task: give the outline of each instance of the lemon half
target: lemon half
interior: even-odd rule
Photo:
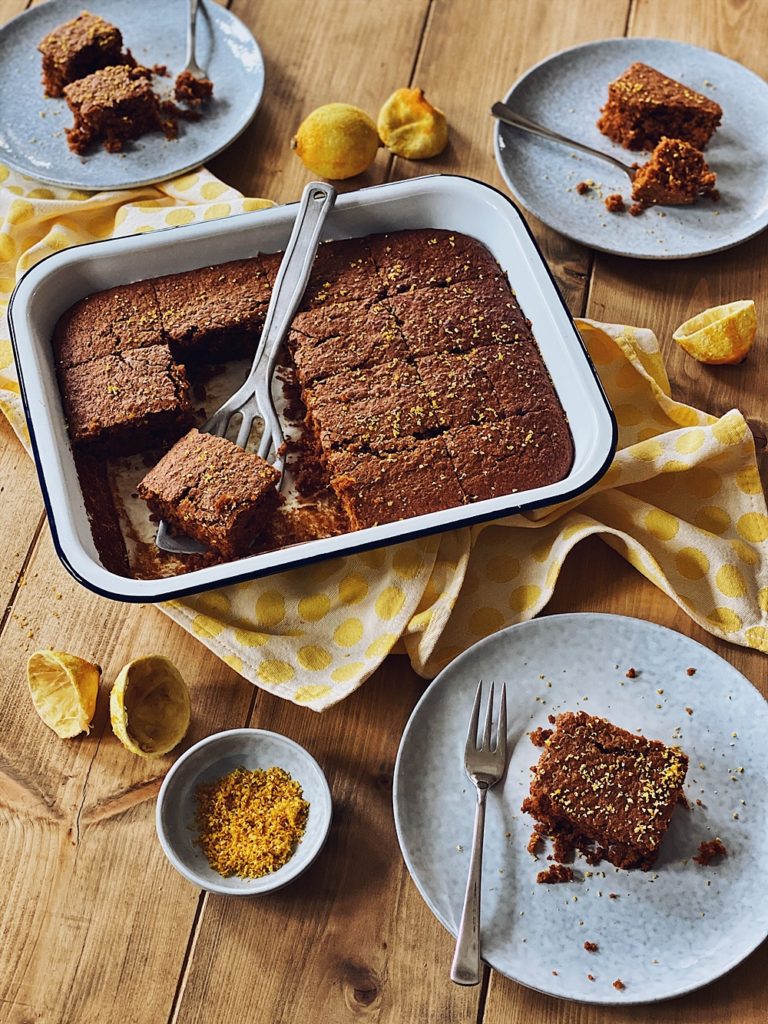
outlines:
[[[43,722],[61,738],[71,738],[84,732],[88,734],[95,712],[101,669],[79,657],[68,653],[42,649],[32,654],[28,660],[27,669],[28,684],[35,709]]]
[[[736,364],[744,359],[755,341],[757,326],[755,305],[753,300],[740,300],[709,308],[683,323],[673,334],[673,338],[683,349],[700,362],[711,364]]]
[[[124,746],[136,755],[144,757],[159,756],[170,751],[182,740],[189,726],[191,713],[189,693],[186,684],[177,669],[167,658],[157,655],[150,655],[132,661],[121,670],[113,686],[110,697],[110,718],[113,731]]]

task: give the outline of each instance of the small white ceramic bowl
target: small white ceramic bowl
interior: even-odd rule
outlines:
[[[290,883],[313,863],[325,843],[331,822],[332,807],[330,790],[322,770],[313,757],[302,747],[291,739],[271,731],[242,728],[221,732],[204,738],[183,754],[168,772],[158,796],[156,812],[156,828],[163,850],[174,867],[189,881],[201,888],[224,895],[251,896],[272,892]],[[195,826],[196,792],[198,785],[220,778],[239,766],[252,770],[281,767],[301,784],[304,797],[310,804],[305,834],[291,858],[284,866],[268,875],[252,879],[234,877],[226,878],[211,868],[203,852],[195,842],[198,834]]]

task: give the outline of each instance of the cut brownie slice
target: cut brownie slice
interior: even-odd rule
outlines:
[[[441,437],[420,440],[407,439],[392,443],[389,450],[378,455],[364,452],[333,452],[328,457],[332,486],[346,513],[352,529],[357,530],[465,504],[465,500]]]
[[[210,547],[228,559],[240,557],[248,551],[257,535],[265,528],[280,499],[276,487],[280,473],[257,455],[245,451],[227,439],[203,433],[193,429],[171,449],[138,485],[139,496],[148,503],[151,510],[183,533]]]
[[[663,136],[681,139],[700,149],[704,148],[722,119],[722,108],[713,100],[666,76],[650,66],[636,61],[623,74],[609,85],[607,102],[603,107],[597,125],[600,131],[619,144],[631,150],[652,149]]]
[[[633,734],[603,719],[580,712],[566,712],[557,716],[554,729],[535,768],[529,795],[522,807],[543,825],[547,833],[588,854],[591,863],[604,859],[621,868],[650,868],[656,859],[675,806],[682,794],[688,763],[688,757],[677,748]]]
[[[161,343],[163,338],[160,314],[151,282],[144,281],[133,284],[123,285],[90,295],[76,303],[63,314],[56,325],[53,342],[57,364],[64,369],[104,356]]]
[[[405,360],[409,353],[391,309],[383,303],[348,302],[321,306],[298,314],[293,321],[289,342],[299,381],[305,387],[316,381],[347,369],[360,369],[396,359]]]
[[[464,493],[473,501],[509,494],[547,485],[562,479],[567,475],[573,460],[572,440],[564,415],[556,409],[546,409],[492,423],[470,425],[447,431],[443,436]]]
[[[272,287],[259,259],[243,259],[158,278],[153,283],[162,321],[164,337],[178,358],[203,361],[237,358],[254,352],[263,325]]]
[[[152,74],[147,68],[122,66],[106,67],[66,86],[63,93],[74,116],[74,125],[65,130],[69,148],[79,154],[85,153],[93,142],[101,141],[108,152],[121,152],[125,143],[155,130],[164,130],[170,138],[175,134],[175,127],[162,115],[158,98],[152,87]]]
[[[459,233],[435,229],[423,229],[398,232],[385,235],[374,236],[370,239],[371,253],[383,285],[389,295],[425,286],[442,286],[463,281],[499,277],[501,273],[499,266],[487,248],[475,239]]]
[[[426,356],[448,351],[465,351],[480,345],[496,342],[509,342],[531,337],[530,326],[504,278],[487,278],[479,281],[468,281],[442,288],[421,288],[406,294],[395,296],[391,302],[409,349],[414,357]]]
[[[62,97],[66,85],[105,67],[123,64],[134,65],[130,52],[123,52],[123,42],[120,30],[100,17],[84,11],[75,18],[59,26],[43,38],[37,48],[42,54],[42,78],[45,94],[51,97]]]
[[[654,150],[649,161],[637,170],[632,184],[632,199],[643,207],[654,204],[665,205],[691,205],[704,195],[717,198],[715,189],[716,174],[710,171],[700,150],[681,140],[663,137]]]
[[[88,451],[108,455],[133,454],[169,444],[191,425],[190,391],[184,368],[175,363],[167,346],[156,345],[151,347],[127,350],[121,354],[105,356],[62,370],[60,377],[67,421],[73,443]]]
[[[329,242],[319,245],[301,308],[306,309],[325,304],[362,299],[370,301],[379,297],[383,289],[370,254],[367,239],[354,238]]]
[[[387,448],[391,442],[400,438],[420,436],[438,429],[438,422],[426,392],[414,367],[396,360],[364,370],[346,371],[320,381],[304,392],[308,421],[325,452],[335,448],[355,446],[378,451]]]

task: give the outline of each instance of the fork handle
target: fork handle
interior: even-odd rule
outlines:
[[[465,986],[479,984],[481,971],[480,951],[480,909],[483,843],[487,787],[478,785],[471,855],[466,890],[455,950],[450,972],[450,977],[453,982]]]

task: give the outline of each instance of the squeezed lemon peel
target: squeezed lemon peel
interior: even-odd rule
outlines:
[[[412,160],[429,159],[442,152],[448,142],[448,126],[445,114],[428,102],[421,88],[402,88],[395,91],[384,104],[379,112],[377,125],[379,136],[386,147],[396,155]]]
[[[756,338],[757,324],[754,300],[738,300],[726,304],[708,308],[685,322],[673,334],[673,340],[691,356],[701,362],[714,365],[739,363],[746,357]]]
[[[191,715],[189,691],[181,675],[171,661],[161,655],[149,655],[129,662],[119,673],[110,695],[110,719],[113,731],[124,747],[138,756],[145,757],[159,756],[168,753],[182,740],[189,726]]]
[[[75,655],[51,650],[43,650],[32,653],[27,662],[27,681],[35,710],[44,723],[61,738],[72,738],[83,733],[89,733],[95,712],[101,672],[99,667]]]

